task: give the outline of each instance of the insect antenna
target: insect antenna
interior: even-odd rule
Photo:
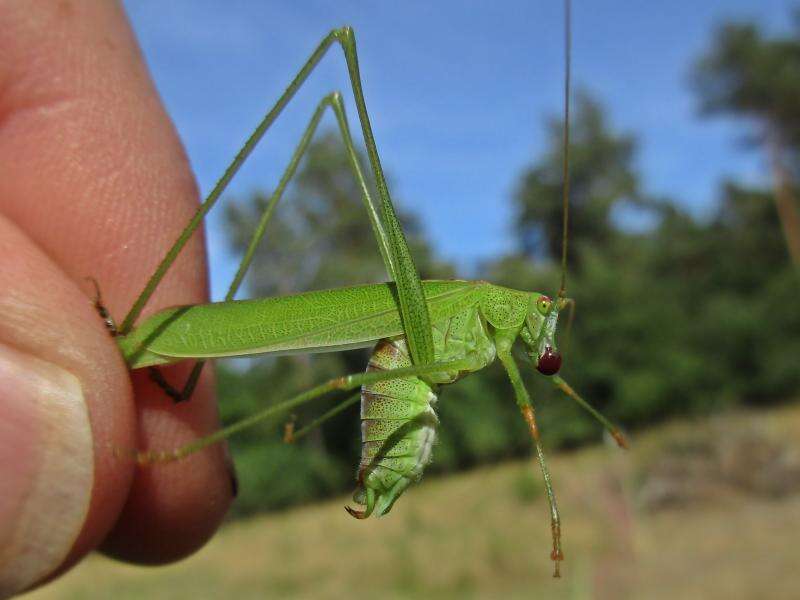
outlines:
[[[562,245],[561,268],[561,281],[558,296],[561,300],[565,297],[566,283],[569,211],[570,180],[569,176],[570,114],[571,64],[572,29],[571,24],[571,0],[564,0],[564,9],[565,13],[564,26],[564,96],[563,101],[564,123],[563,127],[562,194]]]

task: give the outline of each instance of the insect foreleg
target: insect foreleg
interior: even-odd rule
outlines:
[[[496,336],[497,344],[497,355],[508,375],[515,393],[517,403],[529,428],[544,481],[551,517],[551,529],[553,544],[551,558],[554,562],[554,577],[560,577],[560,571],[559,566],[564,557],[561,547],[561,532],[560,517],[549,471],[545,459],[535,418],[535,412],[528,392],[525,387],[516,364],[511,354],[511,348],[516,332],[508,332],[498,331]]]
[[[617,427],[579,395],[567,382],[558,375],[555,375],[550,378],[556,388],[575,401],[585,410],[601,423],[621,448],[628,449],[628,444],[626,438]]]

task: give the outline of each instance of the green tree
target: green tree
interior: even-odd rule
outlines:
[[[566,292],[577,301],[578,311],[570,341],[563,326],[559,338],[565,357],[564,375],[598,408],[629,426],[644,426],[671,414],[708,412],[729,404],[773,402],[791,398],[800,384],[800,374],[786,366],[800,343],[800,322],[788,299],[797,282],[788,276],[779,223],[771,204],[771,193],[726,183],[715,215],[700,221],[671,201],[651,198],[641,192],[632,137],[611,131],[600,106],[595,102],[578,106],[571,153],[575,160],[575,192],[571,208],[571,253],[575,254]],[[557,290],[561,231],[561,122],[552,122],[549,148],[523,174],[518,194],[520,247],[527,251],[517,256],[508,256],[488,266],[486,278],[517,288],[547,291]],[[531,379],[538,398],[548,405],[541,413],[542,430],[554,444],[575,444],[598,434],[598,428],[572,405],[556,398],[538,378]],[[613,211],[627,202],[650,212],[652,225],[644,231],[629,230]],[[543,263],[530,260],[541,255],[551,259]],[[544,250],[529,243],[546,241]],[[777,314],[781,301],[789,302]]]
[[[796,35],[788,37],[767,37],[753,23],[729,23],[719,28],[710,50],[697,62],[693,74],[702,109],[707,113],[729,113],[754,119],[758,126],[756,141],[767,148],[772,168],[774,199],[789,252],[795,264],[800,264],[800,220],[796,200],[796,177],[799,169],[798,152],[800,145],[800,40]]]
[[[571,129],[570,160],[570,237],[577,249],[590,246],[601,248],[606,247],[616,230],[612,221],[612,210],[621,202],[642,202],[638,180],[633,168],[635,145],[633,135],[612,133],[600,104],[585,93],[578,94]],[[521,249],[526,256],[555,259],[561,255],[562,233],[562,195],[563,119],[551,118],[547,124],[549,145],[543,157],[524,172],[515,196],[517,211],[517,231]],[[580,250],[570,253],[570,267],[580,267]]]

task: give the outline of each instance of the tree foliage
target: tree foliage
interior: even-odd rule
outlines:
[[[702,108],[706,113],[724,112],[754,117],[770,123],[789,135],[794,145],[800,141],[800,115],[797,108],[800,103],[800,39],[794,36],[769,38],[754,23],[728,23],[718,28],[710,50],[695,65],[693,77]]]
[[[609,242],[614,233],[612,211],[617,204],[623,202],[637,203],[641,201],[638,182],[632,163],[635,153],[634,136],[617,134],[608,128],[606,117],[600,105],[586,94],[578,94],[574,121],[571,126],[570,171],[570,197],[571,211],[570,234],[573,242],[579,245],[603,246]],[[562,241],[562,193],[563,121],[554,117],[547,123],[549,146],[543,157],[524,172],[515,197],[517,212],[516,228],[523,253],[529,257],[549,258],[554,259],[560,256]],[[570,267],[577,267],[579,254],[573,253]]]
[[[800,169],[800,83],[800,39],[796,36],[767,38],[753,23],[729,23],[719,29],[710,51],[698,61],[694,71],[694,80],[700,96],[701,106],[706,113],[723,112],[754,119],[758,126],[757,141],[767,146],[772,167],[774,199],[789,252],[796,264],[800,267],[800,211],[797,205],[796,182]],[[800,11],[796,17],[800,29]]]

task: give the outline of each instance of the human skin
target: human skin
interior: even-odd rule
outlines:
[[[112,338],[92,305],[93,288],[84,278],[95,277],[111,315],[121,319],[198,204],[198,192],[185,153],[155,91],[121,6],[108,0],[67,0],[47,2],[8,0],[0,4],[0,364],[0,582],[0,598],[31,587],[75,565],[87,553],[97,548],[124,561],[153,564],[174,561],[200,548],[217,528],[231,502],[233,471],[224,447],[217,446],[174,463],[138,468],[129,456],[132,449],[170,449],[218,428],[210,376],[204,376],[191,402],[175,405],[141,373],[129,374]],[[193,237],[148,305],[145,315],[171,305],[202,302],[208,299],[203,236]],[[182,365],[164,371],[171,381],[179,383],[188,370]]]

